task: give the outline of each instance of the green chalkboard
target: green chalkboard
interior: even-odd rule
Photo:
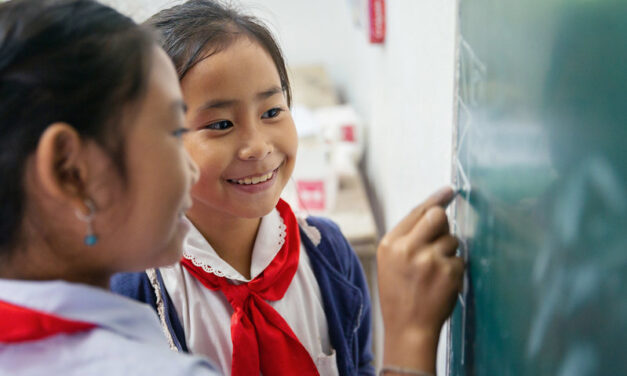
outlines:
[[[453,231],[462,239],[460,250],[468,260],[467,282],[451,321],[447,371],[449,375],[555,375],[559,376],[627,375],[627,0],[461,0],[459,6],[458,93],[453,178],[462,191],[451,207]]]

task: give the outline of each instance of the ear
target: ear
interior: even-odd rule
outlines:
[[[50,125],[41,136],[35,153],[36,166],[36,172],[40,186],[48,195],[60,201],[65,202],[84,213],[89,211],[85,204],[88,168],[84,141],[73,127],[66,123],[58,122]]]

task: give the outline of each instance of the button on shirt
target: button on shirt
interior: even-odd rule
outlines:
[[[175,306],[182,323],[190,352],[207,356],[225,374],[231,374],[232,345],[230,328],[233,309],[220,291],[210,291],[183,268],[179,263],[171,267],[161,268],[161,273],[167,290]],[[332,376],[338,374],[334,351],[331,347],[326,319],[319,287],[308,258],[301,242],[298,269],[282,300],[267,302],[283,317],[299,340],[310,354],[320,374]],[[276,209],[262,218],[252,254],[250,280],[244,277],[220,257],[197,229],[192,225],[184,243],[184,256],[209,273],[228,278],[233,283],[237,284],[251,281],[267,267],[282,247],[285,236],[285,226],[279,213]]]

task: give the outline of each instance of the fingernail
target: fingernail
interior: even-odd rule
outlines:
[[[450,186],[446,186],[441,188],[434,193],[434,197],[440,202],[443,202],[448,203],[454,196],[455,192],[454,187]]]

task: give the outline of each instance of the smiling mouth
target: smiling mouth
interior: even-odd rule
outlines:
[[[277,167],[276,169],[266,174],[262,175],[248,177],[241,179],[226,179],[230,183],[241,185],[253,185],[263,183],[271,179],[275,175],[279,168]]]

